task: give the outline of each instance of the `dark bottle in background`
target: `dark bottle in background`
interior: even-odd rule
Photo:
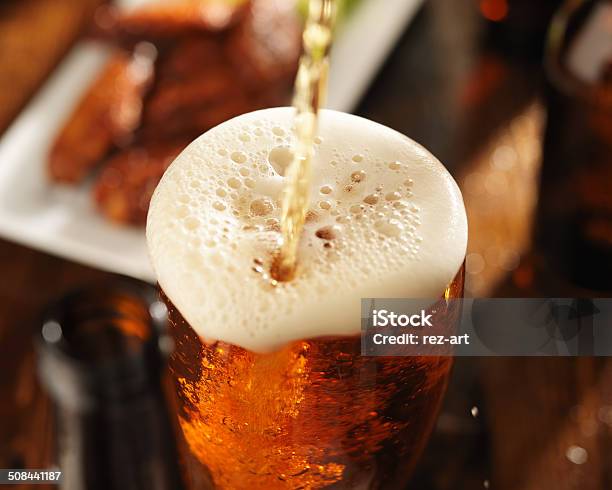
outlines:
[[[162,387],[162,376],[170,340],[165,336],[166,310],[153,287],[133,282],[121,282],[110,287],[101,286],[72,294],[58,303],[46,314],[39,343],[39,370],[41,378],[55,405],[56,418],[57,468],[63,472],[61,488],[67,490],[178,490],[183,489],[174,435]]]
[[[577,286],[593,290],[612,291],[612,0],[569,0],[555,17],[550,29],[545,63],[547,72],[547,122],[544,140],[540,195],[535,228],[535,235],[538,259],[547,272],[558,275]]]

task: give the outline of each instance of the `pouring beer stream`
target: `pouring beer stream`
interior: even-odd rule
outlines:
[[[329,64],[329,54],[331,46],[337,6],[336,0],[310,0],[308,16],[303,34],[303,53],[301,57],[295,82],[293,105],[296,111],[295,118],[295,142],[293,152],[293,159],[286,172],[287,181],[283,192],[281,223],[281,243],[280,250],[271,271],[274,279],[282,281],[291,280],[295,275],[298,261],[297,250],[309,203],[309,194],[312,177],[311,165],[318,128],[318,110],[325,102]]]

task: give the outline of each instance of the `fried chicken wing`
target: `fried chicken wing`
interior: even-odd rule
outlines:
[[[49,174],[56,181],[73,183],[81,181],[87,174],[111,149],[115,145],[125,144],[130,138],[133,132],[140,122],[144,95],[152,79],[154,54],[151,46],[141,46],[131,55],[120,53],[116,54],[80,102],[66,125],[62,130],[51,150],[49,161]]]
[[[223,65],[223,36],[207,36],[199,34],[193,35],[178,36],[171,45],[166,45],[157,63],[156,70],[156,79],[160,85],[189,79],[204,71],[210,72],[212,66]]]
[[[244,19],[229,35],[229,39],[225,46],[226,53],[236,73],[246,80],[253,89],[260,89],[279,81],[293,80],[297,66],[297,62],[301,49],[301,27],[295,11],[295,3],[284,0],[252,0],[250,7]]]
[[[222,66],[216,66],[209,70],[204,70],[187,80],[180,80],[173,83],[160,84],[157,91],[151,95],[146,108],[143,121],[143,125],[161,126],[174,118],[185,119],[191,118],[194,111],[201,107],[206,107],[239,95],[232,73]]]
[[[145,147],[135,146],[121,151],[111,158],[98,177],[94,190],[94,195],[97,206],[106,217],[113,221],[122,223],[139,224],[145,223],[150,199],[154,190],[166,169],[187,144],[187,141],[175,141],[163,143],[151,144]]]

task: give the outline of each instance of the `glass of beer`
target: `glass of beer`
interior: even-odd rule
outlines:
[[[314,157],[311,202],[301,240],[295,277],[288,282],[277,281],[270,272],[279,247],[281,195],[287,166],[291,161],[293,108],[276,108],[247,114],[221,124],[192,143],[169,168],[153,196],[147,224],[148,246],[159,284],[168,303],[177,347],[170,364],[177,386],[179,421],[190,456],[200,464],[201,475],[192,478],[220,489],[295,489],[299,488],[404,489],[435,422],[452,365],[451,357],[363,357],[360,350],[361,298],[432,298],[440,304],[463,295],[463,268],[467,239],[467,222],[461,194],[450,174],[427,150],[395,131],[357,116],[322,110]],[[460,311],[441,307],[436,313],[449,331],[455,327]]]

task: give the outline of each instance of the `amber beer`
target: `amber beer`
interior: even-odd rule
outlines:
[[[218,489],[288,489],[292,488],[403,489],[434,425],[452,362],[450,357],[370,357],[360,355],[360,298],[377,297],[438,298],[434,322],[452,331],[460,314],[445,301],[463,295],[463,264],[467,239],[467,225],[460,191],[446,170],[428,151],[397,132],[355,116],[329,111],[320,112],[320,134],[313,157],[312,197],[299,244],[297,267],[292,281],[278,282],[270,272],[278,249],[284,171],[290,159],[292,112],[288,107],[250,113],[226,122],[199,138],[171,165],[154,194],[147,223],[147,241],[159,284],[168,300],[177,349],[171,361],[179,398],[179,420],[190,457],[199,463],[195,478],[201,481],[203,475]]]
[[[177,350],[171,361],[171,369],[177,381],[181,426],[190,451],[208,469],[218,489],[351,488],[405,489],[412,471],[433,427],[445,390],[452,361],[451,357],[361,357],[359,336],[324,338],[296,341],[275,352],[260,354],[223,342],[204,343],[175,308],[170,305],[170,314]],[[433,320],[437,325],[443,314],[450,332],[458,320],[458,309],[439,308]],[[463,289],[463,270],[449,286],[449,297],[460,297]]]

